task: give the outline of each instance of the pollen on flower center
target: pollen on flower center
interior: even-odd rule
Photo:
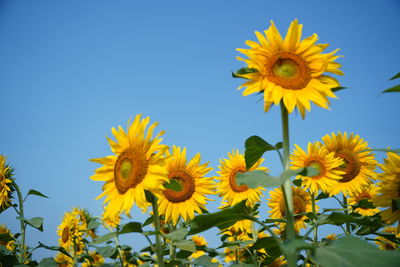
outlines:
[[[287,52],[282,52],[274,55],[268,59],[265,65],[266,69],[266,75],[267,79],[271,81],[285,89],[299,90],[305,88],[308,84],[311,79],[310,72],[309,68],[306,62],[299,56],[295,54]]]
[[[357,177],[360,172],[361,168],[361,164],[359,162],[352,154],[348,153],[345,152],[347,151],[340,151],[335,153],[335,156],[338,157],[342,158],[344,162],[341,166],[338,167],[338,170],[343,171],[346,173],[341,177],[344,177],[338,181],[341,183],[345,183],[350,181]]]
[[[181,189],[180,191],[176,191],[169,189],[164,189],[163,194],[170,202],[175,203],[183,202],[191,198],[191,197],[195,191],[195,183],[194,179],[191,175],[186,172],[182,170],[173,170],[169,175],[170,179],[174,179],[175,180],[181,185]]]
[[[241,169],[237,169],[232,171],[229,177],[229,183],[232,190],[239,193],[242,192],[244,192],[248,190],[248,187],[245,185],[241,185],[239,186],[236,182],[236,176],[238,172],[244,173],[245,171]]]
[[[115,164],[114,173],[114,179],[116,187],[119,193],[123,194],[131,188],[135,188],[145,177],[148,169],[148,163],[146,159],[146,155],[141,151],[131,147],[126,150],[120,154]]]

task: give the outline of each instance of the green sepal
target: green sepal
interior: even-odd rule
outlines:
[[[232,72],[232,77],[235,78],[245,78],[241,76],[244,75],[258,72],[258,70],[253,68],[243,67],[245,68],[242,68],[236,71],[237,72]]]

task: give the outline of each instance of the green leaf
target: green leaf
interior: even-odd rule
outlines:
[[[302,184],[302,180],[300,179],[295,179],[294,181],[293,179],[293,184],[298,187],[300,187]]]
[[[220,229],[224,229],[231,226],[235,223],[240,220],[248,219],[253,220],[252,216],[251,216],[253,212],[251,208],[247,207],[245,204],[245,200],[232,207],[225,208],[220,211],[214,213],[199,215],[195,216],[189,223],[190,225],[190,229],[189,233],[190,235],[199,233],[209,229],[215,226]]]
[[[31,191],[30,189],[25,198],[25,199],[30,195],[34,195],[39,196],[44,198],[48,198],[47,196],[36,190],[31,189]]]
[[[400,92],[400,85],[395,85],[397,86],[392,87],[381,92],[382,93],[398,92]]]
[[[170,240],[174,241],[178,241],[182,240],[186,237],[189,232],[190,231],[186,228],[181,228],[167,234],[163,234],[164,237]]]
[[[242,263],[239,263],[235,264],[229,265],[229,267],[257,267],[257,265],[253,264]]]
[[[96,250],[99,254],[106,258],[108,258],[112,256],[117,252],[117,248],[109,246],[104,246],[106,247],[98,247]]]
[[[42,232],[43,232],[43,220],[45,220],[41,217],[35,217],[31,219],[27,219],[22,217],[18,217],[16,218],[23,221],[27,224],[37,229]]]
[[[392,199],[392,212],[394,212],[400,209],[400,198],[395,198],[397,199]]]
[[[240,75],[244,75],[252,73],[258,72],[257,70],[252,68],[245,67],[243,68],[242,68],[235,72],[232,72],[232,77],[235,78],[245,78]]]
[[[58,267],[58,265],[56,261],[52,258],[45,258],[41,260],[38,266],[39,267]]]
[[[189,257],[192,253],[192,252],[184,250],[179,251],[176,255],[176,258],[185,259]]]
[[[400,72],[396,74],[396,75],[389,79],[390,80],[394,80],[400,78]]]
[[[103,243],[111,239],[112,239],[117,236],[117,233],[115,232],[111,232],[109,233],[108,233],[98,238],[97,238],[92,242],[89,244],[98,244]]]
[[[392,267],[399,266],[400,258],[400,251],[389,251],[381,250],[369,243],[352,236],[348,236],[337,240],[335,240],[325,247],[316,248],[314,261],[318,265],[326,267],[357,267],[361,266],[366,267],[372,267],[379,266]]]
[[[220,265],[217,263],[213,263],[211,262],[212,258],[210,256],[204,255],[196,259],[193,263],[193,264],[198,266],[202,266],[209,267],[207,266],[213,267],[217,267]]]
[[[121,230],[117,233],[120,234],[124,234],[128,233],[137,232],[141,233],[143,232],[142,227],[140,222],[130,222],[128,223],[123,225]]]
[[[277,150],[279,149],[277,147],[270,144],[258,136],[250,136],[245,142],[245,155],[246,169],[248,169],[252,167],[266,151]],[[279,145],[279,143],[276,144]]]
[[[39,248],[43,248],[54,251],[58,251],[72,258],[72,257],[63,247],[57,246],[48,246],[40,242],[39,241],[39,246],[36,247]]]
[[[331,90],[332,92],[336,92],[342,90],[347,89],[347,87],[344,87],[340,86],[338,87],[332,88]]]
[[[329,198],[329,194],[325,193],[326,192],[321,192],[315,199],[315,200],[319,200]]]
[[[172,243],[178,248],[182,250],[184,250],[192,252],[196,252],[196,249],[194,241],[190,240],[182,240]]]
[[[90,220],[88,224],[87,229],[90,230],[94,229],[101,225],[101,223],[95,219],[93,218],[91,219]]]
[[[313,176],[319,173],[314,169],[316,168],[309,167],[296,170],[287,170],[282,173],[279,177],[275,177],[271,176],[265,172],[259,170],[243,173],[237,173],[236,181],[238,185],[246,185],[250,188],[254,189],[258,187],[278,187],[284,184],[284,182],[293,176],[299,175],[306,176]]]
[[[169,182],[166,182],[163,184],[166,189],[169,189],[174,191],[178,191],[178,192],[182,190],[183,188],[181,184],[175,179],[170,179]]]
[[[7,242],[11,241],[15,239],[8,233],[1,233],[0,236],[0,243],[9,243]]]
[[[372,202],[371,202],[367,199],[363,199],[359,201],[360,202],[355,205],[352,205],[353,210],[357,208],[368,209],[374,209],[376,208]]]
[[[149,216],[144,222],[142,225],[142,227],[144,227],[153,223],[153,218],[154,220],[153,216]]]

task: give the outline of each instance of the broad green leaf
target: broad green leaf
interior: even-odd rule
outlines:
[[[211,262],[212,258],[206,255],[204,255],[196,259],[193,263],[193,264],[198,266],[213,267],[217,267],[220,265],[217,263],[213,263]]]
[[[176,255],[176,258],[185,259],[189,257],[192,253],[192,252],[184,250],[179,251]]]
[[[186,228],[181,228],[167,234],[163,234],[164,237],[170,240],[175,241],[183,240],[187,235],[189,232],[190,231]]]
[[[57,246],[48,246],[40,242],[39,241],[39,246],[38,244],[37,248],[43,248],[54,251],[58,251],[72,258],[72,257],[63,247]]]
[[[347,89],[347,87],[344,87],[340,86],[338,87],[332,88],[331,90],[332,92],[336,92],[342,90]]]
[[[45,258],[41,260],[38,266],[39,267],[58,267],[58,265],[56,261],[52,258]]]
[[[245,142],[245,155],[246,169],[248,169],[252,167],[266,151],[277,150],[279,149],[277,147],[270,144],[258,136],[250,136]],[[279,145],[279,143],[276,144]]]
[[[300,187],[302,184],[302,180],[300,179],[295,179],[295,181],[294,179],[292,183],[298,187]]]
[[[328,267],[357,267],[361,266],[366,267],[374,267],[379,266],[392,267],[399,266],[400,258],[400,251],[391,251],[379,250],[378,248],[367,242],[351,236],[348,236],[340,239],[335,240],[325,247],[320,247],[316,249],[314,259],[315,263],[321,266]]]
[[[240,75],[242,75],[258,72],[257,70],[252,68],[245,67],[243,68],[242,68],[235,72],[232,72],[232,77],[235,78],[245,78]]]
[[[367,199],[363,199],[359,201],[360,202],[355,205],[352,205],[353,209],[359,208],[366,209],[372,209],[376,208],[372,202],[371,202]]]
[[[45,220],[41,217],[35,217],[31,219],[27,219],[22,217],[17,217],[17,219],[22,220],[27,224],[37,229],[42,232],[43,232],[43,220]]]
[[[166,189],[169,189],[174,191],[178,191],[178,192],[182,190],[182,186],[176,179],[172,179],[168,182],[166,182],[163,184]]]
[[[39,196],[44,198],[48,198],[49,197],[36,190],[30,189],[32,190],[29,190],[25,198],[25,199],[30,195],[34,195]]]
[[[390,79],[390,80],[394,80],[400,78],[400,72],[398,73],[394,76],[391,78]]]
[[[96,228],[101,225],[101,223],[95,219],[93,217],[89,222],[87,228],[89,230],[95,229]]]
[[[296,170],[287,170],[282,173],[279,177],[270,176],[270,175],[263,171],[258,170],[244,173],[237,173],[236,177],[238,185],[246,185],[250,188],[254,189],[258,187],[278,187],[284,184],[286,180],[290,179],[290,177],[298,175],[309,176],[313,176],[319,173],[314,169],[316,168],[309,167]]]
[[[8,233],[1,233],[0,236],[0,243],[6,243],[13,240],[15,239]]]
[[[196,252],[196,249],[194,241],[190,240],[182,240],[172,243],[178,248],[182,250],[184,250],[192,252]]]
[[[283,243],[283,249],[286,255],[291,255],[295,254],[299,251],[303,249],[312,249],[313,247],[313,245],[309,243],[302,239],[291,239],[293,240],[289,240]]]
[[[329,194],[325,193],[326,192],[321,192],[315,199],[315,200],[319,200],[329,198]]]
[[[245,201],[242,201],[234,206],[223,209],[217,212],[208,214],[200,215],[195,216],[189,223],[190,225],[190,229],[189,233],[190,235],[199,233],[209,229],[215,226],[220,229],[224,229],[232,225],[238,221],[244,219],[248,219],[253,220],[252,216],[251,216],[253,212],[251,208],[245,206]]]
[[[392,87],[381,92],[382,93],[398,92],[400,92],[400,85],[395,85],[397,86]]]
[[[393,212],[399,210],[400,208],[400,198],[395,198],[397,199],[392,199],[392,210]]]
[[[115,232],[111,232],[109,233],[108,233],[98,238],[97,238],[92,242],[89,244],[99,244],[107,241],[111,239],[112,239],[117,236],[117,233]]]
[[[106,258],[108,258],[115,254],[117,252],[117,248],[109,246],[104,246],[106,247],[98,247],[96,250],[99,254]]]
[[[137,222],[130,222],[128,223],[123,225],[121,230],[117,233],[120,234],[124,234],[128,233],[137,232],[141,233],[143,232],[142,228],[141,223]]]
[[[154,220],[153,216],[150,216],[143,222],[142,227],[144,227],[153,223],[153,218]]]
[[[269,255],[273,255],[278,256],[282,254],[281,250],[280,252],[279,244],[278,244],[276,239],[272,237],[262,237],[264,238],[257,239],[257,241],[253,244],[252,249],[260,249],[264,248],[268,253]]]

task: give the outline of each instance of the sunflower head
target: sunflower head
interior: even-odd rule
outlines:
[[[195,235],[191,237],[192,241],[194,242],[196,246],[200,247],[205,246],[208,244],[204,237],[203,237],[199,235]],[[193,258],[199,258],[201,256],[205,254],[206,253],[202,250],[197,250],[190,256]]]
[[[318,142],[313,143],[309,143],[307,153],[300,148],[299,146],[295,145],[296,148],[290,156],[292,169],[298,169],[306,167],[312,167],[318,170],[318,174],[314,176],[297,176],[296,179],[302,179],[302,185],[312,193],[317,194],[319,190],[326,192],[330,192],[333,187],[341,177],[344,172],[337,170],[340,165],[343,164],[343,160],[335,157],[333,152],[329,152]]]
[[[205,196],[209,194],[214,194],[214,183],[211,178],[204,177],[212,168],[208,167],[208,163],[200,164],[200,153],[196,154],[188,163],[186,157],[186,148],[181,149],[181,147],[173,146],[171,155],[167,161],[166,169],[169,181],[173,180],[180,185],[180,190],[164,189],[158,198],[159,206],[159,214],[165,216],[165,221],[168,222],[172,221],[175,225],[181,216],[185,222],[194,217],[195,212],[200,214],[206,209],[205,205],[209,199]]]
[[[150,117],[143,118],[138,114],[132,121],[128,121],[127,133],[122,127],[112,128],[112,132],[116,140],[108,139],[111,149],[114,154],[103,158],[92,159],[92,161],[104,165],[97,169],[91,179],[104,182],[103,188],[103,192],[97,199],[104,197],[106,206],[104,216],[113,220],[122,213],[124,213],[130,216],[130,211],[135,202],[144,212],[150,204],[146,201],[145,190],[149,190],[158,196],[163,188],[163,183],[168,180],[165,165],[165,158],[164,153],[169,148],[165,145],[161,144],[163,132],[158,133],[153,139],[153,133],[157,123],[153,123],[147,129],[150,119]]]
[[[376,241],[375,242],[379,247],[380,249],[385,250],[395,250],[399,248],[399,246],[397,243],[393,242],[386,238],[382,236],[378,236]],[[399,229],[395,227],[391,226],[390,226],[383,229],[383,232],[390,234],[393,234],[396,238],[400,238],[400,236]]]
[[[379,164],[379,167],[382,169],[383,173],[379,174],[378,178],[379,178],[377,193],[373,198],[374,206],[380,207],[387,208],[380,213],[382,218],[386,223],[391,224],[400,221],[400,210],[394,210],[392,204],[392,199],[400,199],[400,155],[392,152],[388,152],[387,157],[384,161],[384,164]]]
[[[13,251],[15,248],[15,242],[14,237],[10,232],[6,225],[2,224],[0,224],[0,235],[6,236],[10,237],[6,239],[10,239],[12,240],[4,241],[0,241],[0,245],[4,246],[8,249],[6,250]]]
[[[376,175],[374,171],[377,163],[374,154],[369,151],[368,143],[357,135],[352,134],[348,135],[345,131],[343,134],[339,132],[338,134],[332,133],[332,136],[327,135],[322,138],[324,144],[327,150],[334,153],[336,157],[342,159],[343,163],[336,170],[344,172],[336,185],[332,188],[331,195],[335,195],[341,192],[345,195],[353,194],[357,192],[361,192],[364,187],[371,184]]]
[[[70,212],[65,212],[62,223],[58,227],[57,233],[59,237],[59,245],[65,249],[69,252],[74,254],[79,255],[83,253],[84,243],[83,237],[86,232],[86,225],[81,219],[79,215],[75,211]]]
[[[335,55],[338,49],[328,53],[321,53],[329,46],[326,44],[316,44],[318,37],[316,33],[311,36],[301,40],[302,30],[302,26],[296,19],[291,23],[284,40],[272,21],[270,28],[263,33],[255,32],[258,42],[252,41],[246,41],[247,49],[236,49],[248,57],[245,59],[237,56],[237,59],[245,62],[250,71],[239,76],[248,80],[238,88],[246,87],[242,94],[247,95],[255,93],[263,92],[264,98],[264,107],[265,111],[269,110],[272,104],[279,105],[282,101],[290,114],[297,107],[304,119],[306,110],[310,112],[310,102],[327,109],[329,105],[328,97],[336,98],[331,89],[340,86],[335,78],[326,75],[326,73],[331,73],[340,75],[344,74],[338,69],[342,66],[334,61],[340,57]]]
[[[57,254],[55,260],[57,264],[58,267],[72,267],[74,266],[74,262],[72,258],[68,256],[61,252],[60,252],[58,253]]]
[[[6,164],[6,158],[2,155],[0,155],[0,212],[1,212],[8,208],[11,204],[12,194],[14,190],[14,188],[12,185],[13,181],[12,177],[13,175],[13,171],[11,167],[10,169],[10,166]]]
[[[268,171],[267,167],[261,167],[263,160],[262,158],[257,161],[250,169],[246,170],[246,165],[244,155],[237,150],[233,150],[232,153],[228,153],[228,159],[221,159],[219,168],[220,170],[216,172],[220,175],[214,178],[218,180],[217,187],[217,193],[222,197],[222,201],[224,206],[231,206],[235,205],[245,199],[248,206],[253,206],[260,201],[260,196],[262,196],[262,191],[265,190],[262,186],[255,189],[248,188],[246,185],[238,185],[236,181],[236,177],[238,173],[243,173],[247,171],[256,171],[254,170]]]
[[[372,185],[366,186],[360,191],[362,192],[358,192],[351,194],[347,201],[349,205],[356,205],[360,203],[360,201],[365,200],[371,201],[377,195],[378,187],[374,185],[370,184]],[[359,207],[353,210],[355,212],[363,216],[372,216],[376,214],[380,211],[378,208],[363,207]]]
[[[83,262],[81,266],[84,267],[92,267],[103,266],[104,264],[104,260],[103,256],[98,253],[95,251],[91,251],[90,250],[89,255],[93,260],[94,261],[90,261],[90,260],[86,258],[84,262]]]

